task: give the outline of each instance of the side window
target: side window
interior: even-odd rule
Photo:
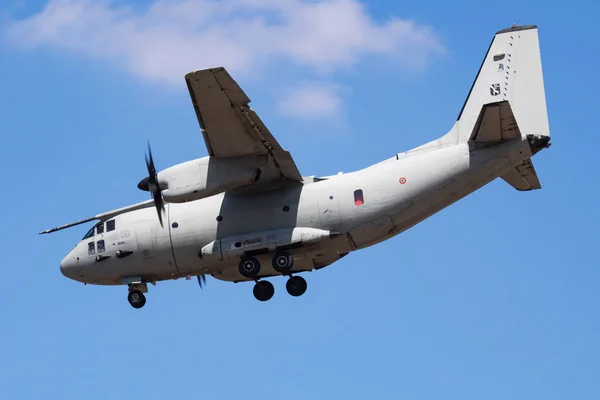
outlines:
[[[100,253],[105,251],[105,241],[103,240],[99,240],[97,243],[97,252]]]
[[[109,232],[115,230],[115,220],[110,220],[106,222],[106,231]]]
[[[98,234],[102,234],[104,231],[104,226],[105,225],[101,224],[97,226],[97,230],[96,233]]]
[[[95,254],[95,243],[93,242],[89,242],[88,245],[88,255],[92,255]]]
[[[364,198],[362,189],[359,189],[354,191],[354,199],[355,205],[360,206],[364,204]]]

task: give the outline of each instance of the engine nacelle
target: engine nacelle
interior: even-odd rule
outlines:
[[[164,169],[158,173],[158,183],[162,190],[163,199],[167,202],[176,203],[191,201],[207,197],[251,183],[257,180],[260,174],[260,168],[267,165],[268,160],[266,156],[256,156],[224,159],[222,158],[206,157],[189,161]]]
[[[223,260],[234,259],[238,259],[246,252],[266,249],[273,251],[282,246],[294,245],[298,247],[302,247],[311,245],[340,234],[324,230],[314,228],[300,227],[295,227],[255,232],[247,234],[235,235],[218,239],[208,244],[201,249],[202,258],[207,259],[218,259]]]

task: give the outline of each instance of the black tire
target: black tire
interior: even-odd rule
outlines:
[[[257,276],[260,271],[261,267],[260,266],[260,262],[254,257],[250,256],[246,256],[241,259],[239,266],[239,271],[241,275],[247,278],[253,278]]]
[[[253,293],[256,299],[260,301],[268,301],[273,297],[274,293],[274,287],[272,283],[268,281],[262,280],[255,284],[253,289]]]
[[[286,289],[288,293],[292,296],[297,297],[302,295],[306,292],[307,288],[307,282],[303,277],[299,276],[290,277],[286,283]]]
[[[128,294],[128,300],[131,306],[137,309],[141,308],[145,305],[146,301],[146,299],[144,295],[141,291],[137,290],[131,290]]]
[[[288,252],[282,251],[278,251],[280,252],[275,253],[272,259],[272,265],[275,270],[276,271],[282,274],[288,274],[291,270],[293,266],[293,258]]]

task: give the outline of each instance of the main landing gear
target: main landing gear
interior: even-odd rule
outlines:
[[[262,281],[257,281],[253,289],[253,293],[256,299],[260,301],[268,301],[273,297],[274,293],[274,287],[272,283],[263,279]]]
[[[247,255],[242,257],[238,265],[240,274],[247,278],[256,278],[260,272],[261,268],[260,263],[256,257]],[[277,251],[272,258],[272,263],[273,269],[279,273],[287,275],[289,274],[293,266],[293,258],[287,251]]]
[[[257,278],[261,269],[260,263],[256,257],[246,255],[239,261],[239,272],[244,277],[256,280],[253,290],[254,297],[260,301],[269,301],[273,296],[275,291],[272,283],[265,280],[260,280]],[[291,270],[293,266],[293,257],[287,252],[283,251],[279,251],[272,257],[272,266],[274,270],[283,275],[288,275],[289,278],[286,284],[286,291],[292,296],[297,297],[303,295],[307,289],[307,282],[302,276],[291,276]]]
[[[291,296],[298,297],[302,295],[306,292],[307,286],[307,282],[303,277],[299,276],[291,276],[286,283],[286,290]]]
[[[260,280],[255,283],[253,290],[253,293],[256,299],[260,301],[268,301],[273,297],[274,293],[274,287],[272,283],[268,281],[264,280]],[[286,283],[286,289],[289,295],[296,297],[303,295],[306,291],[307,287],[307,282],[303,277],[299,276],[291,276]]]

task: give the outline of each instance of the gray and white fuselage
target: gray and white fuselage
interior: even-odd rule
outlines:
[[[136,308],[144,306],[148,283],[194,276],[211,276],[224,281],[255,281],[254,297],[265,302],[273,295],[273,286],[265,278],[280,275],[290,276],[286,288],[291,295],[300,296],[306,289],[306,281],[296,273],[327,267],[352,252],[392,238],[497,178],[521,192],[542,188],[531,157],[551,145],[537,28],[533,26],[514,27],[496,32],[455,124],[446,134],[433,141],[358,171],[319,178],[301,176],[288,152],[283,149],[248,104],[250,100],[223,68],[199,70],[185,76],[210,156],[177,165],[156,173],[153,162],[147,160],[149,175],[137,186],[152,193],[154,199],[43,232],[47,233],[94,220],[99,220],[59,265],[65,277],[81,282],[102,285],[129,285],[129,302]]]
[[[340,235],[326,236],[312,245],[291,250],[294,258],[294,271],[309,270],[330,264],[349,252],[389,239],[493,180],[531,157],[532,153],[528,140],[516,139],[501,145],[472,150],[467,143],[459,143],[445,148],[399,155],[372,166],[355,172],[333,176],[321,181],[254,195],[239,195],[224,193],[187,203],[167,204],[164,228],[159,225],[155,209],[151,207],[125,213],[113,218],[115,229],[89,237],[81,241],[65,258],[61,264],[62,273],[75,280],[96,284],[123,284],[124,277],[143,277],[145,281],[157,281],[209,273],[218,279],[230,281],[248,280],[238,273],[239,258],[211,257],[205,260],[200,251],[218,238],[243,237],[253,238],[256,233],[281,230],[287,228],[311,228]],[[261,263],[261,276],[279,275],[271,266],[271,253],[257,256]],[[104,240],[105,252],[89,251],[89,244]],[[125,258],[115,257],[118,251],[133,253]],[[96,256],[111,256],[99,263]]]

